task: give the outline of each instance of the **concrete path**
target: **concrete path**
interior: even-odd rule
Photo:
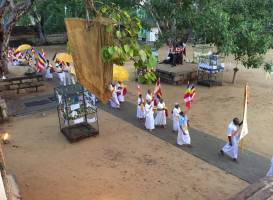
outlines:
[[[238,162],[234,162],[228,157],[219,155],[219,151],[225,143],[225,141],[195,129],[191,128],[190,131],[192,144],[191,148],[176,145],[176,140],[177,134],[172,132],[172,124],[171,120],[167,120],[167,126],[165,129],[161,128],[158,128],[151,132],[147,132],[147,134],[152,134],[157,137],[175,146],[180,149],[189,153],[211,164],[248,182],[253,183],[265,176],[269,166],[270,162],[268,158],[247,150],[245,150],[239,155]],[[109,105],[100,105],[99,107],[103,110],[110,113],[115,116],[141,129],[144,129],[144,122],[141,122],[136,119],[136,105],[130,102],[126,102],[121,106],[121,110],[115,110],[110,108]]]

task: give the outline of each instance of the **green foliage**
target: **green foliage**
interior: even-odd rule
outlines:
[[[103,58],[105,62],[112,62],[119,65],[123,65],[125,61],[130,60],[134,60],[134,66],[137,68],[147,67],[148,69],[152,69],[156,65],[157,59],[152,55],[152,51],[150,46],[146,45],[142,46],[138,43],[138,33],[142,27],[140,19],[136,17],[132,17],[127,11],[121,9],[114,4],[110,6],[105,5],[100,8],[100,12],[102,16],[111,18],[114,23],[108,27],[107,26],[107,31],[112,33],[114,42],[114,46],[105,47],[102,51]],[[151,72],[147,72],[144,76],[145,76],[145,80],[153,81],[154,77]]]
[[[198,37],[203,39],[210,43],[215,44],[218,48],[218,52],[226,55],[233,54],[236,60],[241,61],[246,68],[257,68],[263,64],[263,56],[273,45],[272,34],[269,30],[269,25],[273,18],[272,17],[271,12],[273,5],[273,1],[269,0],[259,1],[261,0],[233,0],[220,2],[215,0],[211,0],[201,11],[200,14],[197,18],[197,23],[195,25],[195,32]]]
[[[141,75],[138,77],[138,81],[142,84],[147,84],[149,85],[156,82],[157,78],[154,72],[153,71],[149,71],[147,72],[143,75]]]

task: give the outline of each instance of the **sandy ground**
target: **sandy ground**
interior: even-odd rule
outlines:
[[[100,111],[100,135],[75,144],[69,144],[58,129],[57,115],[54,111],[47,113],[45,117],[40,114],[12,119],[11,123],[6,125],[6,129],[11,135],[11,143],[5,146],[6,162],[9,172],[16,174],[23,199],[32,200],[106,200],[132,200],[201,199],[224,199],[246,187],[247,183],[180,150],[172,145],[158,139],[144,131],[137,128],[107,113]]]
[[[65,199],[69,200],[80,199],[139,199],[223,199],[243,189],[247,184],[239,179],[220,170],[162,141],[131,125],[100,110],[101,133],[99,137],[89,139],[73,145],[69,144],[59,132],[58,127],[57,115],[55,112],[49,113],[44,118],[39,114],[32,116],[14,118],[10,123],[5,125],[4,129],[9,131],[12,137],[11,144],[5,146],[7,165],[10,172],[16,174],[22,194],[24,199],[59,200]],[[242,117],[244,85],[248,82],[251,89],[248,120],[249,126],[249,133],[244,142],[246,148],[268,157],[272,156],[273,150],[272,120],[273,112],[273,81],[265,79],[265,74],[261,69],[255,70],[247,70],[240,66],[236,85],[230,84],[232,77],[232,67],[234,63],[231,58],[226,58],[225,86],[209,88],[197,85],[197,97],[189,114],[192,127],[198,129],[222,139],[226,139],[225,133],[227,125],[234,116]],[[186,86],[175,86],[162,84],[163,95],[167,105],[170,109],[175,102],[183,103],[183,94]],[[57,51],[65,47],[43,47],[49,58]],[[133,80],[126,83],[129,88],[129,92],[135,94],[136,84]],[[130,79],[134,80],[132,64],[128,63],[128,68],[132,75]],[[136,102],[136,97],[130,95],[127,101]],[[271,60],[273,51],[267,53],[267,60]],[[164,57],[165,48],[160,53],[160,58]],[[143,92],[149,87],[153,88],[155,86],[143,86]],[[192,58],[189,51],[188,57]]]

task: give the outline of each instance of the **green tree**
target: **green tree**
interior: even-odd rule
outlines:
[[[269,30],[269,26],[272,21],[272,16],[273,0],[267,0],[261,1],[259,0],[232,0],[228,1],[224,1],[220,2],[216,1],[212,1],[203,7],[196,21],[195,32],[198,37],[205,39],[207,42],[215,44],[218,49],[218,53],[222,53],[226,55],[233,54],[237,63],[234,69],[233,83],[235,83],[236,75],[239,70],[237,66],[240,61],[246,68],[257,68],[261,66],[263,62],[263,56],[272,46],[272,34]]]

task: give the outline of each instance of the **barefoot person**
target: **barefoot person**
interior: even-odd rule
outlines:
[[[228,141],[226,145],[220,150],[220,152],[223,156],[225,154],[232,158],[235,161],[237,161],[238,156],[238,152],[239,140],[240,139],[239,134],[240,126],[242,125],[242,121],[241,123],[238,118],[234,118],[229,124],[227,130]]]
[[[273,158],[272,156],[271,162],[271,166],[268,171],[266,176],[271,177],[273,177]]]
[[[162,98],[161,98],[158,103],[157,108],[157,112],[155,120],[155,126],[160,126],[165,127],[166,125],[166,119],[165,104]]]
[[[153,112],[154,114],[153,107],[150,101],[147,101],[145,107],[145,128],[150,131],[151,131],[155,128],[154,119]]]
[[[142,96],[142,94],[139,94],[138,98],[137,111],[137,118],[140,120],[145,118],[144,109],[144,100]]]
[[[188,128],[189,126],[189,122],[187,117],[184,113],[184,112],[181,111],[179,114],[180,115],[179,120],[178,134],[177,139],[177,144],[180,145],[189,145],[191,144],[191,140]]]
[[[173,128],[173,132],[174,132],[178,131],[179,125],[179,118],[180,108],[178,103],[176,103],[172,111]]]

